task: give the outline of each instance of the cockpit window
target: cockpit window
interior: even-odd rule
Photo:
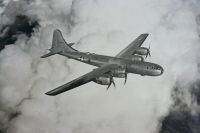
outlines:
[[[157,66],[156,68],[157,70],[161,70],[161,67]]]
[[[161,70],[161,67],[157,66],[146,66],[147,69],[160,70]]]
[[[162,69],[158,66],[151,66],[151,69],[157,70],[161,70]],[[147,68],[148,70],[148,65]]]

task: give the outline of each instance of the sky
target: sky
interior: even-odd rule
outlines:
[[[198,0],[192,0],[188,1],[184,0],[0,0],[0,93],[0,133],[53,133],[57,132],[60,133],[119,133],[123,132],[130,133],[198,133],[200,121],[200,110],[199,106],[200,102],[199,61],[200,11],[199,7],[200,3]],[[132,74],[128,74],[127,85],[123,85],[124,79],[115,79],[117,87],[112,87],[107,91],[105,86],[98,85],[92,82],[52,98],[44,93],[76,78],[96,68],[91,66],[57,55],[41,60],[40,56],[46,53],[51,46],[52,40],[52,34],[54,29],[60,29],[64,37],[67,42],[75,42],[74,48],[82,51],[114,56],[119,52],[138,36],[143,33],[149,33],[149,36],[142,46],[151,48],[151,57],[145,60],[159,64],[164,67],[164,75],[157,77],[151,77]]]

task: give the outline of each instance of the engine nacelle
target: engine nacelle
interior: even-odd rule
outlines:
[[[149,49],[144,47],[142,47],[138,48],[135,52],[135,54],[142,55],[147,55],[149,51]]]
[[[94,81],[96,83],[103,85],[107,85],[111,84],[111,78],[109,77],[100,76],[100,77],[95,78]]]
[[[112,76],[120,78],[122,78],[126,77],[126,73],[127,75],[126,70],[125,68],[117,68],[119,69],[114,69],[112,72]]]
[[[131,60],[136,61],[144,61],[144,58],[142,56],[134,55],[131,57]]]

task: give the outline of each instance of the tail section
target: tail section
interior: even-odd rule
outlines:
[[[69,44],[66,42],[65,41],[60,30],[56,29],[56,31],[55,29],[53,33],[52,48],[48,50],[50,51],[49,53],[42,56],[40,57],[42,58],[46,58],[46,57],[54,55],[59,53],[64,52],[71,51],[69,52],[78,51],[76,50],[71,47],[74,43],[69,43]]]

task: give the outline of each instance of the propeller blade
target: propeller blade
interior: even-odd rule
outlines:
[[[149,53],[148,51],[149,57],[151,57],[150,50],[150,44],[149,46],[149,51],[148,49]]]
[[[112,76],[110,78],[110,83],[107,88],[107,91],[111,85],[112,84],[113,84],[115,88],[115,83]]]
[[[145,58],[149,57],[147,56],[151,57],[150,50],[150,45],[149,45],[147,53]]]
[[[112,77],[112,82],[114,87],[116,88],[116,85],[113,78]]]
[[[146,59],[148,55],[148,51],[145,57],[145,59]]]
[[[111,83],[110,83],[107,88],[107,91],[111,85]]]
[[[125,76],[124,86],[126,84],[127,78],[127,73]]]

